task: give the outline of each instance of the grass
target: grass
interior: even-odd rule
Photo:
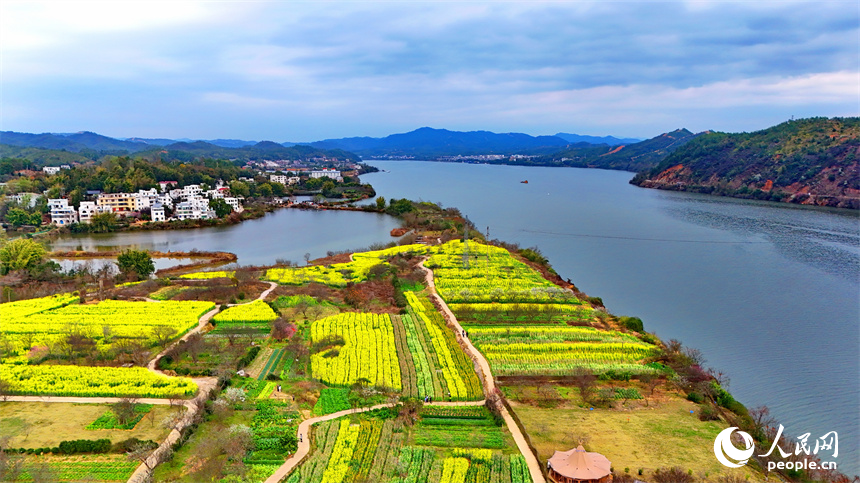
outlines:
[[[542,461],[548,459],[556,450],[565,451],[575,447],[581,440],[587,450],[600,453],[607,457],[616,469],[629,467],[633,475],[643,467],[646,479],[658,468],[678,466],[685,470],[693,470],[694,474],[706,473],[711,477],[729,471],[714,458],[713,445],[717,434],[726,427],[725,423],[718,421],[701,422],[697,416],[700,406],[677,397],[671,397],[663,402],[635,410],[595,409],[580,408],[546,409],[514,403],[514,410],[522,422]],[[732,474],[738,474],[736,469]]]
[[[13,447],[36,448],[58,446],[61,441],[85,438],[92,439],[108,438],[114,443],[133,437],[144,440],[162,441],[167,434],[167,430],[160,426],[160,422],[170,411],[169,406],[153,406],[154,425],[147,419],[142,420],[133,430],[111,430],[85,431],[85,427],[109,410],[109,405],[101,404],[43,403],[6,402],[0,405],[0,437],[10,436],[9,446]]]

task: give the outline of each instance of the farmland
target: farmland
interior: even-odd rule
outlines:
[[[114,345],[123,341],[137,341],[151,346],[159,338],[182,334],[197,325],[199,318],[216,306],[211,302],[180,302],[168,301],[156,303],[105,300],[95,304],[77,304],[77,297],[64,295],[4,304],[0,304],[0,317],[3,321],[0,334],[8,344],[4,349],[6,362],[15,357],[23,357],[32,346],[54,346],[71,333],[87,338],[93,342],[101,353],[106,353]]]
[[[338,386],[347,386],[364,379],[368,384],[385,386],[398,390],[402,389],[400,367],[394,341],[394,331],[389,315],[346,313],[316,321],[311,327],[311,341],[316,351],[311,357],[312,374],[324,382]]]
[[[8,384],[7,393],[14,395],[42,395],[92,397],[121,397],[130,396],[152,398],[166,398],[191,396],[197,391],[197,385],[188,378],[174,378],[154,373],[142,368],[87,367],[83,366],[49,365],[41,365],[35,366],[0,364],[0,378]]]
[[[510,436],[483,406],[460,407],[426,408],[420,412],[418,425],[409,427],[394,419],[388,410],[377,411],[353,421],[347,418],[320,423],[312,432],[317,450],[287,477],[286,483],[353,482],[357,481],[450,483],[467,481],[508,483],[531,482],[522,458],[510,444]]]
[[[257,300],[250,303],[231,307],[215,315],[212,320],[213,324],[220,328],[231,327],[259,327],[268,328],[268,324],[276,319],[277,315],[268,304],[261,300]]]

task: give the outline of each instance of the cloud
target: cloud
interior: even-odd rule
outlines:
[[[141,122],[178,130],[190,124],[236,138],[236,127],[256,138],[288,128],[307,132],[310,139],[371,133],[377,135],[427,124],[450,128],[557,131],[592,121],[612,134],[642,135],[634,131],[694,119],[715,129],[746,128],[750,121],[783,117],[786,109],[802,108],[819,115],[858,114],[857,74],[860,70],[859,11],[851,2],[479,2],[94,2],[38,3],[5,1],[0,6],[3,129],[37,123],[39,108],[47,103],[65,107],[43,117],[44,131],[55,123],[74,124],[73,112],[114,113],[118,106],[143,112],[153,104],[185,111]],[[127,135],[137,135],[133,124],[126,125]],[[169,119],[183,120],[171,127]],[[103,125],[117,127],[108,118]]]

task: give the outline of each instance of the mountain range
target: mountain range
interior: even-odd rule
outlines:
[[[215,155],[219,152],[218,148],[241,149],[266,146],[270,152],[274,143],[288,148],[303,145],[323,150],[337,149],[352,152],[364,157],[387,156],[435,157],[440,156],[480,154],[548,154],[574,143],[617,145],[638,140],[617,138],[612,136],[601,137],[562,133],[552,136],[532,136],[520,133],[505,133],[499,134],[486,131],[462,132],[424,127],[410,132],[390,135],[382,138],[358,137],[331,139],[307,143],[288,142],[276,143],[269,141],[258,142],[234,139],[218,139],[202,141],[187,139],[141,138],[116,139],[91,132],[63,134],[49,133],[33,134],[8,131],[0,132],[0,143],[13,146],[46,148],[78,153],[103,152],[119,152],[136,153],[161,148],[193,151],[199,154],[208,148]]]

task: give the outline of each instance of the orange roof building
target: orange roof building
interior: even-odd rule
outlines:
[[[556,451],[547,464],[549,477],[552,482],[559,483],[608,483],[612,481],[611,464],[606,457],[598,453],[586,452],[581,443],[577,448],[564,452]]]

